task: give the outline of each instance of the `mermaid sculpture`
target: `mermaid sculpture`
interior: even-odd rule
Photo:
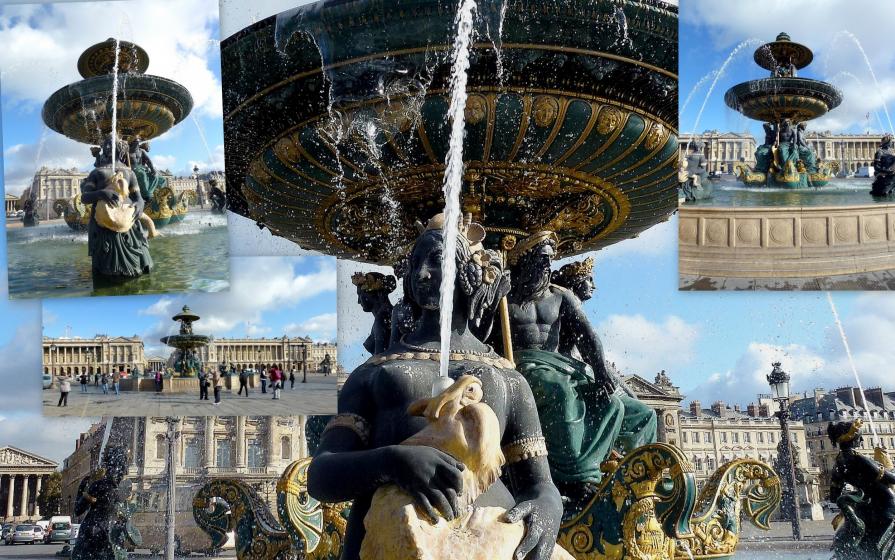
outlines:
[[[112,152],[113,137],[109,136],[105,141],[96,167],[80,185],[82,203],[92,205],[90,221],[88,227],[88,252],[92,259],[92,268],[94,279],[105,278],[129,278],[149,273],[154,265],[149,251],[148,240],[153,234],[151,220],[143,214],[145,202],[141,194],[136,175],[127,165],[128,153],[128,144],[116,138],[116,162],[113,171]]]
[[[512,290],[509,295],[509,314],[516,367],[532,388],[540,417],[551,421],[543,423],[553,479],[566,497],[578,497],[589,494],[602,477],[600,466],[613,450],[625,453],[656,440],[656,419],[654,411],[629,394],[623,384],[605,365],[601,343],[581,308],[580,300],[569,290],[551,283],[551,261],[558,245],[555,233],[545,231],[533,235],[515,245],[508,256],[512,271]],[[572,357],[571,348],[576,348],[583,360]]]
[[[75,515],[86,515],[81,524],[77,539],[71,554],[72,560],[124,560],[128,558],[127,549],[137,547],[142,541],[138,530],[130,524],[129,517],[130,512],[120,487],[127,470],[128,459],[125,447],[109,445],[102,460],[102,467],[92,474],[83,479],[78,489],[75,505]]]
[[[890,195],[895,189],[895,146],[893,146],[893,135],[887,133],[882,137],[881,144],[874,156],[873,166],[875,173],[875,178],[872,187],[871,194],[875,197],[882,197]]]
[[[137,178],[140,188],[141,195],[145,201],[151,201],[156,190],[167,186],[167,180],[158,174],[148,154],[150,147],[149,142],[143,142],[139,136],[137,136],[129,142],[129,152],[130,166]]]
[[[841,512],[832,522],[837,530],[833,548],[836,560],[890,560],[895,557],[895,534],[892,529],[895,518],[895,494],[892,489],[895,479],[895,472],[883,450],[878,448],[874,459],[860,454],[858,449],[862,447],[863,437],[861,433],[862,420],[858,419],[850,422],[830,422],[827,430],[828,436],[833,445],[841,449],[831,476],[830,501],[838,504]]]
[[[504,519],[510,523],[523,522],[524,534],[512,558],[551,559],[563,510],[560,494],[552,483],[537,411],[530,388],[509,362],[475,337],[470,330],[508,290],[510,280],[497,255],[480,247],[484,232],[479,225],[465,223],[455,255],[443,255],[442,220],[433,218],[416,240],[404,280],[404,296],[421,310],[414,330],[392,344],[387,353],[374,356],[350,375],[339,395],[338,415],[328,423],[308,472],[308,493],[323,502],[352,501],[341,559],[354,560],[362,557],[362,546],[369,524],[387,525],[394,520],[367,518],[376,490],[391,483],[408,495],[415,503],[419,517],[437,525],[439,518],[449,522],[463,518],[467,510],[461,505],[466,465],[459,459],[428,445],[399,445],[425,428],[429,422],[407,410],[415,401],[431,397],[439,381],[439,309],[442,258],[455,258],[458,270],[451,328],[451,354],[449,374],[453,380],[469,374],[481,381],[481,402],[490,407],[497,419],[497,437],[506,461],[501,477],[493,486],[504,485],[513,498]]]
[[[358,301],[364,312],[373,313],[374,321],[371,333],[364,343],[364,348],[373,355],[379,354],[389,347],[392,329],[391,323],[392,319],[393,306],[389,299],[389,294],[396,289],[396,280],[394,276],[373,272],[363,273],[357,272],[352,277],[352,283],[356,286]]]

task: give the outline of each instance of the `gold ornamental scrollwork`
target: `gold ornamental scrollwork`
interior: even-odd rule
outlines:
[[[552,96],[541,95],[535,99],[533,110],[533,118],[535,125],[541,128],[545,128],[554,124],[560,112],[560,103],[558,99]]]
[[[600,110],[597,123],[597,130],[600,134],[605,135],[612,133],[619,127],[624,117],[619,110],[611,106],[605,105]]]

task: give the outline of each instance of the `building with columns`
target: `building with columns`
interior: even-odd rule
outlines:
[[[28,192],[37,191],[37,199],[40,205],[39,216],[43,219],[50,219],[58,217],[53,209],[56,201],[61,200],[69,201],[75,196],[80,194],[80,184],[88,176],[87,172],[80,171],[76,168],[66,169],[49,168],[44,166],[39,169],[33,177]]]
[[[98,335],[91,339],[75,337],[67,338],[43,338],[43,372],[55,375],[77,375],[84,372],[91,374],[95,372],[132,371],[135,367],[141,371],[146,371],[146,361],[143,341],[138,337],[112,337],[105,335]]]
[[[39,520],[41,515],[37,502],[37,498],[40,493],[44,479],[58,469],[58,463],[33,453],[11,446],[0,447],[0,509],[4,522],[15,522],[29,520]]]
[[[198,350],[199,358],[209,367],[216,367],[223,365],[228,368],[234,366],[238,371],[244,368],[253,369],[279,364],[287,372],[294,367],[299,372],[306,362],[309,372],[318,372],[325,356],[329,355],[333,361],[337,362],[337,347],[334,343],[315,342],[307,337],[292,337],[284,336],[279,338],[214,338],[208,346]]]
[[[9,193],[5,193],[5,215],[9,216],[17,211],[17,203],[19,199],[15,196]]]
[[[176,446],[176,503],[178,534],[184,538],[192,538],[196,529],[192,516],[192,500],[196,492],[205,482],[216,477],[238,479],[254,487],[274,512],[276,507],[276,481],[286,467],[294,461],[309,456],[305,432],[306,416],[271,417],[240,416],[232,417],[196,416],[178,418]],[[111,432],[110,445],[124,445],[128,451],[130,463],[126,479],[131,485],[131,498],[137,508],[134,520],[146,539],[153,542],[160,536],[153,533],[164,529],[158,520],[164,515],[167,493],[166,460],[168,450],[167,425],[165,417],[115,417]],[[78,487],[82,479],[93,471],[99,463],[99,449],[105,427],[105,423],[96,423],[78,438],[74,452],[64,460],[62,471],[62,509],[65,514],[72,514]]]
[[[679,135],[679,147],[682,157],[685,153],[689,142],[702,141],[705,145],[703,149],[707,162],[707,172],[712,173],[733,173],[735,164],[741,162],[751,166],[755,166],[755,151],[757,147],[755,138],[751,134],[730,132],[722,133],[712,129],[699,134],[684,133]]]
[[[630,390],[636,395],[638,399],[646,404],[656,412],[657,420],[657,441],[674,445],[678,445],[680,436],[679,428],[682,396],[678,387],[674,386],[664,370],[655,376],[654,382],[650,382],[638,375],[620,376]]]
[[[806,138],[821,161],[839,162],[843,169],[853,173],[863,167],[871,167],[875,153],[881,142],[882,134],[834,134],[829,131],[819,133],[810,131],[806,134]]]

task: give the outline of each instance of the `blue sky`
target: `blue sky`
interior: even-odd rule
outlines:
[[[0,67],[0,101],[2,105],[3,151],[6,160],[5,185],[9,193],[18,194],[27,186],[35,170],[42,166],[89,169],[93,162],[88,146],[69,140],[46,128],[41,119],[41,109],[46,98],[56,90],[81,79],[76,67],[77,59],[86,48],[113,35],[137,43],[148,51],[150,62],[147,74],[174,79],[188,88],[195,102],[191,116],[151,143],[151,156],[158,169],[168,169],[177,175],[187,175],[195,164],[203,171],[223,170],[223,140],[219,43],[220,29],[217,0],[137,0],[129,2],[89,2],[50,4],[0,5]],[[189,17],[169,17],[176,7],[176,12]],[[98,13],[102,13],[103,25],[96,25]]]
[[[794,40],[806,45],[814,52],[814,62],[800,72],[800,76],[830,81],[843,91],[843,104],[826,116],[810,124],[808,129],[817,131],[856,132],[892,130],[883,105],[892,113],[895,109],[895,51],[891,45],[891,22],[895,20],[895,3],[866,0],[786,0],[751,0],[747,2],[724,2],[724,9],[718,9],[718,0],[686,0],[680,8],[680,103],[683,110],[680,116],[680,131],[685,132],[710,130],[742,132],[747,129],[758,138],[761,133],[761,123],[750,121],[724,105],[724,93],[736,83],[767,77],[768,72],[753,63],[753,54],[759,44],[771,41],[783,30]],[[716,84],[697,126],[697,115],[716,76],[707,74],[719,70],[732,52],[736,52]],[[686,105],[688,94],[705,78]],[[870,68],[857,44],[861,45],[867,55]],[[748,43],[736,51],[737,46],[744,42]]]

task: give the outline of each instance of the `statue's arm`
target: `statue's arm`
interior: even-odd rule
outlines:
[[[136,209],[135,215],[139,215],[144,211],[145,202],[142,196],[136,175],[131,171],[129,174],[129,197]]]
[[[561,332],[570,333],[570,339],[578,349],[584,361],[590,365],[594,372],[596,379],[611,382],[605,363],[603,350],[601,342],[586,316],[580,303],[570,291],[561,288],[555,287],[561,291],[562,301],[561,313],[562,327]]]
[[[508,417],[502,445],[507,463],[504,469],[502,479],[515,500],[515,506],[507,512],[506,519],[510,522],[525,520],[526,532],[513,558],[532,558],[536,560],[545,560],[550,558],[558,533],[563,511],[561,496],[552,481],[547,456],[546,446],[533,396],[529,384],[516,372],[511,372],[508,384]]]
[[[80,186],[81,194],[81,200],[83,204],[94,204],[100,200],[104,200],[111,203],[113,199],[117,199],[117,193],[100,189],[97,183],[97,171],[92,171],[87,178],[82,181]]]

